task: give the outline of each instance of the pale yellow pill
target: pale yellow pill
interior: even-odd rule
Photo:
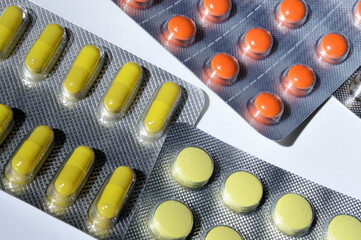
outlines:
[[[4,104],[0,104],[0,146],[10,132],[14,125],[13,114],[11,108]]]
[[[352,216],[348,215],[338,215],[331,220],[328,226],[327,231],[326,240],[361,240],[361,222],[356,218]]]
[[[116,169],[113,173],[109,179],[102,188],[94,202],[91,207],[89,211],[89,217],[92,222],[96,227],[103,228],[108,228],[112,226],[116,223],[119,216],[121,210],[127,197],[132,185],[135,180],[135,176],[133,170],[125,166],[121,166]]]
[[[230,174],[223,185],[222,196],[223,200],[228,207],[237,212],[246,212],[251,211],[257,208],[262,198],[263,194],[263,188],[261,183],[259,179],[252,174],[244,171],[241,171]]]
[[[166,240],[178,240],[186,239],[190,233],[193,227],[193,215],[191,211],[187,206],[180,202],[176,200],[168,200],[161,203],[157,206],[154,211],[150,221],[150,227],[154,235],[157,239]]]
[[[288,235],[297,235],[302,234],[308,231],[312,224],[314,216],[313,210],[311,206],[307,200],[303,197],[298,194],[290,193],[281,197],[277,202],[273,210],[272,218],[276,226],[284,233]]]
[[[104,62],[104,55],[101,50],[95,46],[91,45],[87,45],[81,50],[73,64],[66,78],[63,83],[62,90],[63,95],[67,100],[72,101],[76,101],[84,98],[94,82],[97,77]]]
[[[24,10],[17,6],[8,6],[4,11],[0,17],[0,59],[4,59],[8,57],[16,45],[23,33],[27,26],[29,22],[28,12],[24,8]]]
[[[228,226],[216,226],[207,232],[206,237],[205,235],[204,240],[243,240],[243,239],[239,233],[230,227]]]
[[[182,185],[186,187],[193,188],[197,188],[202,186],[206,184],[209,180],[213,172],[214,167],[213,162],[210,156],[203,149],[196,147],[186,147],[179,152],[175,158],[172,170],[173,177]]]
[[[63,207],[70,205],[75,201],[89,176],[95,159],[95,155],[92,149],[87,146],[78,146],[73,152],[55,177],[51,184],[49,185],[47,193],[48,198],[51,203],[58,206]]]
[[[36,128],[31,134],[22,144],[6,166],[5,173],[7,178],[11,183],[19,185],[23,185],[28,183],[33,180],[33,179],[52,150],[54,138],[54,133],[50,127],[41,125]]]

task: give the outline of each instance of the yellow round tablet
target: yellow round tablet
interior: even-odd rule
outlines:
[[[204,239],[205,240],[218,240],[222,239],[231,240],[241,240],[243,239],[237,231],[228,226],[217,226],[208,231]]]
[[[250,173],[241,171],[230,174],[223,185],[222,196],[223,200],[228,207],[237,212],[247,212],[255,209],[259,204],[262,198],[263,192],[263,188],[261,183],[258,178]]]
[[[184,239],[188,236],[191,231],[193,227],[193,216],[191,210],[184,204],[176,200],[168,200],[159,204],[156,208],[152,215],[150,223],[150,227],[153,233],[157,239],[167,240]]]
[[[330,222],[327,229],[327,235],[326,239],[329,240],[360,240],[361,238],[361,222],[357,219],[356,218],[349,215],[339,215],[335,217],[330,221]]]
[[[303,197],[297,194],[290,193],[281,197],[277,202],[273,210],[272,217],[274,222],[279,229],[284,233],[288,235],[297,235],[302,234],[308,231],[313,221],[314,215],[313,210],[309,202]]]
[[[186,187],[193,188],[201,187],[206,184],[209,180],[213,172],[214,167],[213,162],[211,158],[206,151],[198,147],[186,147],[179,152],[176,157],[172,169],[172,173],[174,178],[182,185]]]

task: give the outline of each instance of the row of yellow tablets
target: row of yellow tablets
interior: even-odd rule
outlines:
[[[34,129],[32,133],[24,140],[5,167],[5,174],[4,185],[15,191],[19,187],[26,185],[32,181],[51,152],[54,146],[54,134],[51,128],[44,125],[40,125]],[[50,210],[58,210],[69,206],[75,202],[91,173],[95,162],[95,155],[92,149],[87,146],[79,146],[73,151],[62,165],[47,189],[47,205]],[[108,228],[112,226],[116,223],[124,204],[135,181],[135,174],[131,168],[124,166],[120,166],[106,180],[92,204],[89,210],[89,219],[94,229],[99,229]],[[1,121],[7,115],[11,114],[11,110],[4,105],[0,105],[0,111]],[[11,118],[7,117],[1,126],[1,130],[6,129],[6,125],[11,126],[12,122]],[[3,137],[9,132],[7,131],[5,131]]]
[[[58,24],[53,23],[48,25],[42,32],[34,44],[25,58],[22,70],[23,78],[29,83],[37,82],[47,77],[63,50],[67,41],[66,30]],[[99,105],[100,119],[106,121],[115,121],[124,117],[138,92],[143,80],[143,72],[142,67],[135,63],[130,62],[123,65],[115,77],[113,82]],[[176,84],[172,82],[166,82],[156,91],[139,122],[138,127],[138,132],[143,139],[150,140],[154,140],[162,136],[168,125],[181,99],[181,88]],[[91,45],[86,45],[79,53],[61,86],[62,97],[67,101],[76,101],[84,98],[101,70],[105,60],[105,52],[102,48]],[[10,6],[5,9],[0,18],[0,58],[3,59],[9,56],[29,22],[29,15],[27,10],[17,6]]]
[[[191,232],[193,225],[193,215],[191,210],[183,203],[174,199],[169,199],[158,204],[153,208],[149,222],[149,227],[154,236],[158,239],[186,239]],[[272,208],[271,217],[275,226],[282,232],[287,235],[294,236],[299,236],[307,233],[310,229],[314,220],[315,212],[310,203],[301,195],[294,193],[288,193],[278,198]],[[237,213],[246,213],[257,210],[263,196],[263,186],[259,179],[251,173],[244,171],[238,171],[230,174],[223,180],[221,190],[221,197],[225,205]],[[189,146],[182,149],[175,154],[171,169],[171,173],[174,179],[182,186],[188,188],[199,188],[206,185],[213,173],[214,165],[212,159],[206,151],[198,147]],[[345,215],[338,215],[330,221],[325,232],[325,239],[330,240],[359,240],[361,236],[361,222],[353,216]],[[208,240],[230,239],[235,240],[241,240],[242,238],[240,234],[229,226],[216,226],[203,234],[203,239]]]

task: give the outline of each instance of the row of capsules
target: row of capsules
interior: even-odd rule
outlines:
[[[193,214],[189,207],[182,202],[175,199],[169,199],[156,204],[151,211],[149,221],[149,227],[153,235],[158,239],[166,240],[185,239],[189,236],[194,225]],[[277,198],[272,208],[271,217],[275,226],[283,233],[289,236],[303,236],[309,232],[314,221],[316,213],[313,207],[306,198],[299,194],[295,193],[287,193]],[[214,164],[210,155],[202,148],[195,146],[188,146],[178,150],[175,154],[170,166],[171,175],[180,185],[186,188],[202,190],[202,187],[206,185],[213,174]],[[242,214],[247,214],[257,210],[263,197],[263,187],[261,182],[256,176],[249,172],[245,171],[236,171],[229,174],[222,180],[220,192],[221,198],[224,204],[233,211]],[[357,240],[361,239],[361,222],[356,218],[350,215],[337,215],[330,220],[324,234],[324,240]],[[242,236],[230,226],[222,225],[218,225],[204,232],[201,239],[206,240],[217,240],[222,239],[243,240]],[[160,171],[166,171],[163,167]]]
[[[240,70],[240,66],[237,59],[227,53],[216,53],[204,63],[204,74],[207,77],[206,82],[211,81],[217,84],[226,85],[230,85],[236,82],[238,78]],[[257,121],[263,124],[272,125],[278,123],[282,116],[284,109],[284,104],[281,98],[276,94],[269,92],[261,92],[250,100],[248,104],[248,109],[252,117]],[[287,93],[291,94],[298,97],[304,97],[311,93],[315,85],[316,79],[316,75],[311,67],[301,64],[297,64],[290,67],[281,74],[281,84]],[[181,47],[187,47],[194,43],[197,32],[197,27],[194,21],[188,17],[183,15],[174,15],[168,19],[162,27],[162,36],[165,42]],[[266,29],[256,27],[242,34],[239,40],[238,47],[245,55],[253,59],[257,60],[266,58],[271,52],[274,40],[272,34]],[[316,44],[317,53],[321,59],[330,64],[336,64],[340,63],[346,59],[350,51],[350,43],[347,37],[338,33],[330,33],[321,37]],[[276,17],[281,24],[288,28],[300,28],[307,20],[309,13],[308,7],[304,0],[283,0],[276,8],[275,13]],[[205,20],[213,22],[221,22],[225,21],[229,18],[232,6],[232,0],[199,0],[198,10]],[[152,6],[154,0],[120,0],[120,4],[129,6],[140,9],[145,9]],[[361,23],[361,4],[359,1],[354,8],[353,14],[356,21]]]
[[[22,67],[21,75],[26,84],[34,84],[41,81],[48,76],[57,61],[62,53],[67,43],[67,33],[66,29],[56,23],[52,23],[45,27],[25,58]],[[115,77],[108,91],[100,102],[99,109],[99,118],[101,122],[110,122],[117,121],[125,116],[140,88],[144,79],[142,67],[132,61],[124,64]],[[62,99],[65,104],[70,104],[85,98],[99,74],[103,66],[106,59],[106,49],[92,45],[87,45],[82,48],[63,82],[61,86],[61,93]],[[173,116],[176,111],[181,100],[182,92],[181,87],[177,84],[173,82],[166,82],[156,90],[139,121],[137,126],[137,130],[141,138],[145,140],[154,141],[158,139],[163,135],[171,121]],[[17,6],[10,6],[5,9],[0,18],[0,60],[6,59],[11,53],[27,27],[30,21],[30,16],[27,9]]]
[[[21,188],[32,181],[51,152],[54,146],[54,132],[49,126],[40,125],[31,132],[17,149],[5,167],[3,181],[5,185],[14,190]],[[75,202],[91,173],[94,166],[95,158],[93,150],[87,146],[79,146],[73,151],[62,165],[47,189],[47,204],[50,209],[61,209],[69,206]],[[93,202],[89,210],[89,218],[94,228],[109,228],[116,223],[124,204],[135,181],[135,173],[128,167],[120,166],[107,178]],[[25,59],[22,68],[22,76],[27,83],[33,83],[38,82],[47,77],[65,47],[67,40],[66,30],[58,24],[53,23],[46,26],[30,50]],[[182,93],[181,89],[176,83],[166,82],[156,90],[139,121],[138,129],[141,139],[153,141],[161,137],[167,128],[179,104]],[[107,93],[100,103],[100,113],[103,119],[110,121],[115,121],[124,117],[139,89],[143,78],[143,70],[138,64],[130,62],[125,64],[117,74]],[[62,96],[69,101],[78,101],[85,97],[91,86],[98,75],[105,61],[105,50],[89,44],[83,48],[78,55],[62,85]],[[30,16],[28,10],[20,6],[8,6],[0,17],[0,59],[4,60],[9,57],[30,22]],[[10,107],[4,104],[0,104],[0,145],[14,126],[14,116]]]

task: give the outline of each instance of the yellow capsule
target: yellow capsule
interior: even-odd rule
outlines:
[[[92,149],[86,146],[80,146],[76,148],[60,170],[48,188],[47,194],[49,201],[53,204],[61,207],[65,207],[71,205],[75,201],[89,176],[95,159],[95,155]]]
[[[139,89],[142,82],[142,68],[137,64],[133,62],[127,62],[121,69],[118,73],[108,91],[101,103],[100,108],[101,115],[107,120],[118,120],[123,117],[133,101]]]
[[[116,169],[111,176],[105,183],[94,201],[89,211],[89,217],[93,224],[97,227],[104,228],[108,228],[114,225],[119,217],[122,208],[130,190],[135,180],[135,176],[131,168],[125,166],[121,166]]]
[[[103,65],[104,61],[104,53],[95,46],[91,45],[86,45],[80,52],[73,64],[66,78],[63,83],[62,90],[63,95],[67,100],[72,101],[83,99],[91,87],[93,83],[97,77]]]
[[[8,57],[16,45],[20,38],[24,32],[29,22],[29,18],[27,10],[25,8],[24,10],[17,6],[8,6],[4,11],[0,17],[0,59],[4,59]]]
[[[156,93],[153,97],[151,102],[148,106],[141,119],[139,123],[138,130],[141,137],[147,140],[155,140],[161,137],[165,131],[169,124],[173,115],[180,101],[181,95],[181,89],[176,83],[172,82],[165,82],[161,87]]]
[[[23,68],[23,77],[30,81],[39,81],[47,77],[53,67],[61,54],[65,46],[66,38],[66,32],[63,27],[57,24],[53,23],[48,25],[43,31],[30,50],[27,56],[26,56]]]
[[[5,170],[5,174],[8,180],[12,183],[18,185],[24,185],[32,181],[35,176],[50,153],[53,147],[54,134],[51,128],[47,126],[39,125],[22,144],[18,149],[7,165]]]
[[[2,144],[2,143],[10,132],[14,125],[13,114],[11,108],[4,104],[0,104],[0,144]]]

